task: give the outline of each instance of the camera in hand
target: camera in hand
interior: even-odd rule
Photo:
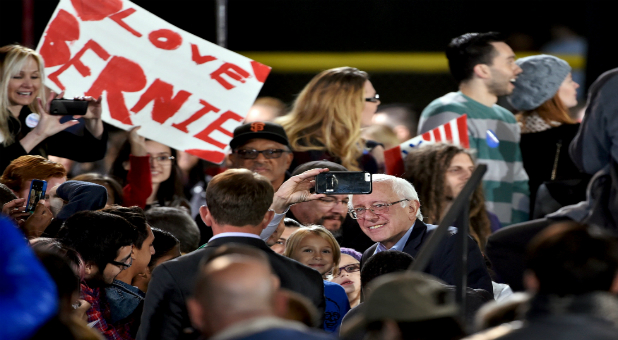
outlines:
[[[316,182],[315,187],[316,193],[323,194],[368,194],[372,192],[372,175],[368,172],[329,171],[321,173],[316,176]]]
[[[83,100],[61,99],[55,99],[51,101],[49,114],[54,115],[86,115],[88,106],[88,101]]]

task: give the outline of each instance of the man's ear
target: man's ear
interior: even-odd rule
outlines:
[[[269,209],[265,215],[261,223],[261,229],[265,229],[273,218],[275,213],[274,211]]]
[[[287,152],[289,153],[286,153],[287,158],[286,161],[286,167],[285,165],[286,170],[289,169],[290,166],[294,158],[294,156],[292,152]]]
[[[530,270],[526,270],[524,273],[523,280],[524,285],[527,290],[533,292],[538,292],[540,288],[540,283],[538,279],[534,273]],[[616,280],[614,280],[614,284],[612,285],[612,289],[613,287],[616,282]]]
[[[189,298],[186,302],[187,309],[189,314],[192,325],[198,330],[202,330],[204,326],[204,310],[200,304],[197,300],[193,298]]]
[[[420,208],[420,204],[419,201],[413,200],[414,201],[410,201],[409,206],[408,216],[410,221],[415,221],[417,217],[417,213]]]
[[[84,270],[85,278],[87,278],[88,279],[93,277],[99,270],[98,266],[92,262],[89,261],[84,264]]]
[[[127,159],[127,161],[124,161],[122,164],[122,166],[125,171],[129,171],[130,169],[130,163]]]
[[[491,73],[490,68],[488,65],[484,64],[478,64],[474,66],[473,71],[476,76],[482,79],[487,79],[491,77]]]
[[[200,215],[204,223],[208,226],[212,226],[213,219],[211,214],[210,213],[208,208],[206,205],[202,205],[199,210]]]

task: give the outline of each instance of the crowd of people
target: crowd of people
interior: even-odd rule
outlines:
[[[62,97],[45,87],[44,60],[32,49],[17,45],[0,47],[0,271],[4,280],[0,298],[1,339],[219,339],[527,339],[566,338],[613,339],[618,333],[618,215],[614,206],[618,195],[618,111],[613,91],[618,85],[618,68],[602,75],[590,88],[585,116],[580,124],[568,111],[577,104],[577,88],[567,62],[551,55],[537,55],[519,59],[497,33],[467,33],[453,39],[446,50],[450,70],[460,89],[432,101],[417,118],[406,106],[383,106],[366,72],[347,66],[319,72],[303,89],[289,110],[276,98],[259,98],[243,123],[233,131],[224,165],[213,165],[140,135],[138,126],[127,132],[110,131],[101,119],[101,98],[74,98],[89,103],[85,116],[64,119],[49,114],[51,100]],[[384,150],[466,114],[470,149],[448,143],[425,143],[407,153],[402,177],[386,174]],[[434,248],[423,271],[409,270],[424,249],[479,164],[486,164],[487,171],[465,207],[470,237],[460,239],[457,226],[450,226]],[[340,171],[362,171],[372,174],[370,194],[319,194],[315,189],[318,174]],[[463,274],[466,304],[460,306],[455,298]],[[46,182],[38,201],[32,183]],[[506,97],[513,110],[497,105],[499,97]],[[467,259],[467,268],[459,268],[462,255]],[[97,166],[76,166],[85,162],[100,162]]]

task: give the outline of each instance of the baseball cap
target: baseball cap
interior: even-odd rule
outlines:
[[[240,126],[235,129],[233,134],[233,138],[230,142],[231,149],[233,150],[247,143],[249,140],[257,138],[271,140],[289,147],[289,141],[286,133],[282,126],[280,125],[268,122],[252,122]]]

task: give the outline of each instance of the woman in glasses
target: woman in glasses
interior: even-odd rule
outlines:
[[[329,280],[342,286],[347,294],[351,309],[357,306],[360,304],[361,290],[360,261],[362,254],[351,248],[341,248],[341,261],[340,261],[338,273]]]
[[[296,100],[290,113],[274,121],[283,126],[291,143],[291,147],[295,151],[291,169],[306,162],[324,159],[338,163],[352,171],[364,170],[374,173],[378,172],[378,164],[367,148],[368,143],[361,138],[361,127],[371,125],[371,119],[380,103],[379,97],[368,78],[367,73],[351,67],[341,67],[323,71],[312,79],[301,92]],[[374,152],[383,153],[383,148],[377,147]]]
[[[147,140],[136,133],[140,127],[135,127],[129,133],[127,140],[121,148],[112,166],[110,173],[123,187],[123,205],[128,207],[136,205],[146,210],[154,206],[181,207],[190,213],[190,206],[183,193],[180,170],[175,161],[176,157],[176,150],[155,141]]]
[[[297,261],[318,271],[325,279],[333,275],[337,275],[341,256],[341,253],[339,245],[330,231],[319,225],[313,225],[311,226],[301,227],[290,236],[287,241],[285,250],[283,255]],[[350,309],[349,302],[344,289],[338,284],[324,280],[324,294],[326,298],[326,304],[323,327],[326,332],[337,332],[344,316]]]

